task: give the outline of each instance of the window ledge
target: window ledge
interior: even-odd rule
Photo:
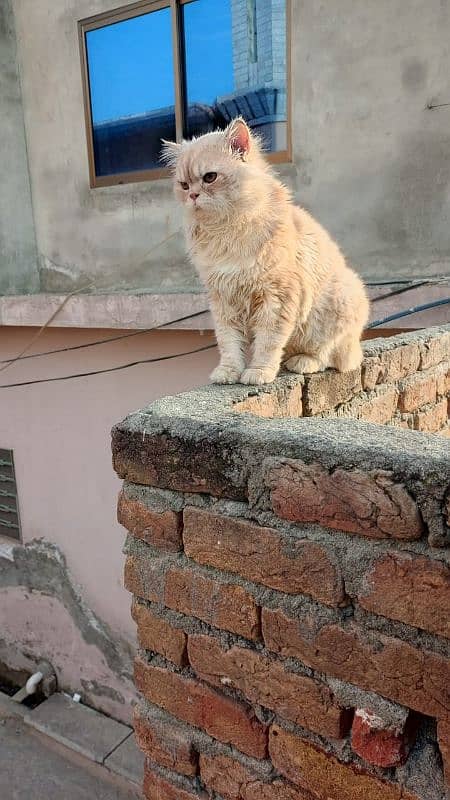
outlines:
[[[125,329],[142,329],[155,327],[176,319],[207,309],[209,304],[205,293],[147,293],[81,294],[70,297],[51,322],[50,327]],[[49,293],[42,294],[7,296],[0,297],[0,325],[5,326],[40,326],[45,324],[64,302],[66,295]],[[208,312],[203,315],[165,326],[166,329],[197,330],[209,330],[213,328],[211,316]]]

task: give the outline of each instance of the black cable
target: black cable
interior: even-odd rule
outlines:
[[[81,349],[116,341],[123,339],[132,337],[172,325],[208,313],[209,309],[204,310],[175,319],[173,319],[150,328],[138,330],[101,340],[55,349],[34,354],[30,354],[10,359],[0,360],[0,363],[7,363],[18,362],[22,360],[33,358]]]
[[[374,328],[391,321],[429,309],[450,303],[450,297],[417,306],[411,308],[388,316],[382,319],[374,321],[367,325],[366,329]]]
[[[174,354],[147,359],[140,360],[117,366],[100,370],[43,379],[38,379],[30,381],[20,382],[4,385],[0,385],[0,388],[13,388],[23,386],[50,382],[67,380],[101,374],[108,373],[125,369],[138,365],[143,364],[160,362],[201,352],[216,348],[216,343],[192,350]]]
[[[431,284],[434,285],[434,282],[426,280],[415,283],[412,283],[406,286],[401,287],[386,293],[369,298],[371,303],[372,303],[398,295],[412,290],[416,288]]]
[[[176,354],[148,359],[140,360],[126,364],[101,370],[94,371],[44,379],[40,379],[3,385],[0,385],[0,388],[14,388],[22,386],[65,380],[112,372],[132,367],[140,364],[149,363],[155,363],[213,349],[218,345],[212,344],[194,350]],[[450,303],[450,297],[420,305],[419,305],[375,321],[369,324],[366,329],[374,328],[388,322],[432,308]]]
[[[41,352],[8,359],[0,360],[0,364],[18,362],[22,360],[35,358],[64,352],[68,352],[109,343],[136,336],[156,330],[208,313],[209,309],[204,310],[162,323],[153,327],[130,332],[100,340],[95,340],[91,342]],[[408,284],[397,289],[370,299],[371,303],[394,296],[425,285],[434,285],[440,283],[442,279],[431,279],[417,282],[403,280],[395,281],[395,283]],[[375,285],[386,285],[394,281],[382,281],[377,283],[367,281],[366,286]]]

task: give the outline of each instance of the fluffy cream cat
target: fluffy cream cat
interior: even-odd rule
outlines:
[[[223,131],[212,132],[180,144],[164,142],[164,157],[174,170],[175,194],[184,207],[186,237],[190,256],[209,292],[221,361],[210,377],[214,383],[266,384],[275,378],[282,362],[288,370],[298,373],[315,372],[331,366],[343,372],[357,368],[362,358],[360,335],[368,317],[368,301],[361,279],[346,265],[343,255],[325,230],[304,210],[293,204],[289,192],[275,175],[263,156],[259,144],[242,119],[236,119]],[[250,344],[250,361],[246,366],[246,354]]]

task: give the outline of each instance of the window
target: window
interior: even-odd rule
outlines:
[[[5,449],[0,449],[0,534],[20,541],[21,536],[16,483],[13,456],[13,451]]]
[[[81,21],[79,25],[91,186],[99,186],[162,177],[168,173],[160,164],[161,139],[179,140],[224,127],[237,115],[243,116],[252,129],[260,135],[271,160],[280,161],[289,159],[289,141],[287,83],[288,65],[287,21],[289,0],[149,0]]]

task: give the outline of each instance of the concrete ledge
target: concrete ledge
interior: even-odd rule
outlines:
[[[72,295],[51,323],[51,327],[139,329],[157,326],[174,319],[209,308],[206,294],[201,290],[197,292],[173,293],[105,293]],[[0,297],[0,324],[4,326],[42,326],[64,301],[66,294],[35,294],[29,295]],[[449,293],[449,285],[433,285],[412,288],[408,292],[378,301],[372,308],[371,320],[379,319],[403,309],[446,297]],[[412,329],[447,323],[450,318],[450,306],[446,305],[399,320],[398,327]],[[210,314],[206,312],[203,316],[168,326],[167,328],[186,330],[211,330],[213,326]],[[368,287],[369,298],[388,293],[398,285],[394,284]]]

